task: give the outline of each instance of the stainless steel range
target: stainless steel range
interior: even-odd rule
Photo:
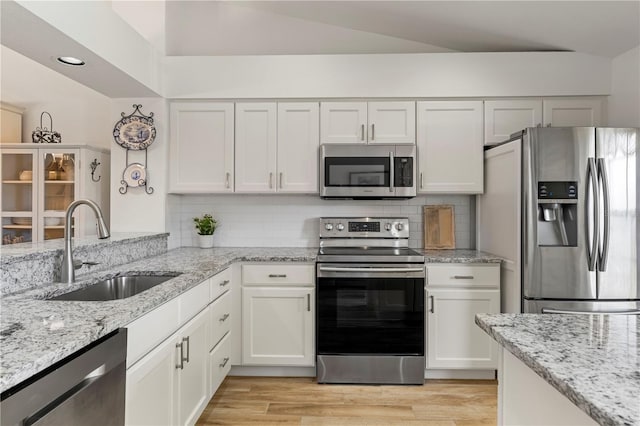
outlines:
[[[420,384],[424,384],[425,356],[425,326],[424,297],[425,275],[424,256],[409,248],[409,222],[407,218],[387,217],[336,218],[320,218],[320,247],[317,264],[317,315],[316,319],[317,383]]]

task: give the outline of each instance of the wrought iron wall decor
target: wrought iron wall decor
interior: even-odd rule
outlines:
[[[41,113],[40,122],[40,126],[35,129],[32,133],[32,143],[61,143],[61,134],[53,130],[53,123],[51,114],[46,111]],[[51,130],[43,126],[43,118],[45,114],[49,117]]]
[[[154,142],[156,135],[156,131],[153,118],[153,111],[149,115],[145,115],[141,112],[142,104],[133,104],[134,111],[127,116],[124,112],[120,113],[122,118],[116,123],[113,132],[114,141],[126,150],[126,166],[123,172],[121,183],[122,185],[119,189],[120,194],[126,194],[129,187],[142,187],[147,194],[152,194],[155,190],[148,185],[147,168],[147,161],[148,157],[147,148]],[[144,164],[136,162],[129,162],[129,151],[144,151]]]
[[[94,172],[95,174],[97,168],[101,163],[97,161],[97,158],[94,158],[93,162],[90,163],[90,168],[91,178],[93,182],[99,182],[101,178],[101,175],[96,179],[94,175]]]

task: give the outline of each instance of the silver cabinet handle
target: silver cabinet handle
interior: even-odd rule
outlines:
[[[226,188],[230,188],[230,174],[228,171],[225,175],[225,186]]]
[[[288,276],[285,274],[269,274],[268,277],[271,278],[285,278]]]
[[[307,311],[309,312],[311,311],[310,304],[310,294],[307,294]]]
[[[361,141],[364,141],[365,139],[365,125],[363,124],[361,124]]]
[[[283,187],[283,172],[280,172],[279,175],[279,186],[281,190]]]
[[[587,173],[587,186],[585,207],[587,220],[585,220],[586,234],[587,239],[589,239],[589,222],[588,218],[593,214],[593,233],[591,236],[591,248],[587,247],[588,270],[594,272],[596,265],[599,235],[599,194],[597,186],[596,166],[594,157],[590,157],[588,160]],[[594,202],[593,206],[590,206],[589,200],[589,187],[591,187],[594,198]],[[593,209],[590,211],[590,207]]]
[[[430,295],[432,296],[429,296],[431,302],[431,306],[430,311],[431,313],[435,313],[435,303],[434,296]]]
[[[219,320],[219,322],[224,322],[229,318],[230,314],[228,313],[224,314]]]
[[[423,172],[420,172],[420,188],[423,189],[424,189],[424,183],[423,176]]]
[[[390,192],[394,192],[394,178],[395,180],[394,171],[394,153],[390,151],[389,155],[390,167],[390,179],[389,190]]]
[[[599,253],[598,269],[603,272],[606,271],[610,237],[610,207],[609,192],[608,177],[605,163],[603,158],[598,158],[597,162],[598,180],[602,187],[603,193],[603,203],[604,211],[603,215],[604,223],[603,225],[604,229],[602,247]]]
[[[273,187],[273,174],[271,171],[269,174],[269,188],[272,189]]]
[[[230,283],[230,280],[225,280],[220,283],[219,284],[220,287],[224,287]]]
[[[629,310],[614,310],[594,311],[572,310],[557,309],[547,308],[543,308],[541,312],[544,314],[605,314],[628,315],[640,315],[640,310],[633,309]]]
[[[224,368],[228,362],[230,358],[229,357],[225,357],[223,360],[223,362],[219,364],[219,367]]]
[[[375,137],[375,124],[371,124],[371,141],[373,141]]]
[[[190,343],[188,335],[187,337],[182,337],[182,342],[187,344],[186,357],[182,357],[184,358],[182,359],[188,363],[189,362],[190,354]]]
[[[176,369],[184,369],[184,353],[183,342],[179,342],[181,343],[176,343],[176,348],[179,348],[179,363],[176,364]]]
[[[474,279],[474,276],[468,275],[455,275],[451,277],[454,279]]]

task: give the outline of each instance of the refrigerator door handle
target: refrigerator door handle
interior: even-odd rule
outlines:
[[[633,309],[629,310],[610,310],[596,311],[574,310],[555,309],[549,308],[543,308],[541,312],[544,314],[605,314],[628,315],[640,315],[640,310]]]
[[[609,190],[608,177],[605,163],[603,158],[598,158],[597,161],[598,183],[602,186],[603,198],[603,205],[604,209],[603,213],[604,229],[602,245],[599,250],[598,270],[603,272],[606,271],[610,239],[610,211]]]
[[[599,219],[598,215],[599,211],[599,194],[597,186],[596,164],[594,158],[590,157],[588,160],[587,173],[587,183],[585,192],[586,196],[585,208],[586,212],[585,224],[587,241],[591,235],[591,241],[586,242],[592,246],[587,248],[588,271],[595,271],[597,258],[599,234]],[[594,199],[594,204],[590,207],[589,198],[589,187],[591,187]],[[590,236],[589,227],[589,219],[592,215],[593,219],[593,232]]]

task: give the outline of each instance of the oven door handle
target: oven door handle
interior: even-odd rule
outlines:
[[[359,272],[357,273],[366,272],[371,272],[375,273],[379,272],[383,273],[388,272],[424,272],[424,267],[406,268],[369,268],[347,267],[326,267],[322,266],[318,269],[323,272]]]

